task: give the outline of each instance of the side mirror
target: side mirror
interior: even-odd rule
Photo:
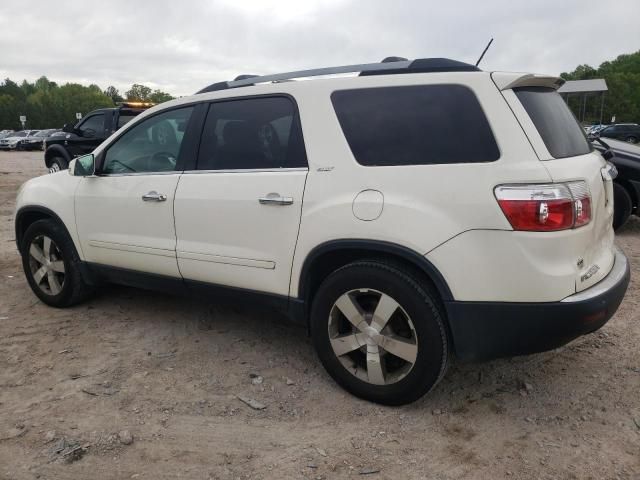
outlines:
[[[66,123],[61,130],[67,133],[73,133],[74,129],[74,124],[68,123]]]
[[[88,154],[75,159],[73,164],[69,171],[73,171],[73,176],[88,177],[95,175],[95,158],[93,154]]]

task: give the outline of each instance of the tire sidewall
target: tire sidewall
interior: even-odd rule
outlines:
[[[31,288],[38,298],[48,305],[58,307],[65,306],[69,301],[73,294],[74,282],[72,277],[74,274],[73,263],[73,252],[70,248],[70,240],[65,232],[52,220],[38,220],[28,227],[23,237],[21,247],[23,269],[28,282]],[[65,280],[60,293],[56,295],[49,295],[42,291],[35,281],[31,272],[29,262],[30,258],[29,251],[30,246],[33,239],[41,235],[45,235],[51,238],[61,252],[63,257],[62,259],[65,269]]]
[[[629,194],[623,186],[615,182],[613,183],[614,192],[614,216],[613,225],[615,230],[625,224],[631,214],[632,208],[633,206],[631,198]]]
[[[54,165],[58,165],[59,167],[59,171],[61,171],[67,169],[68,167],[67,163],[63,158],[59,157],[54,157],[51,162],[51,167],[52,169]]]
[[[314,345],[322,363],[334,380],[354,395],[383,404],[398,405],[412,402],[428,392],[440,379],[444,372],[448,355],[446,331],[434,299],[412,279],[400,271],[382,264],[369,262],[349,265],[335,272],[324,281],[313,300],[311,316],[311,328]],[[367,288],[374,289],[389,295],[397,301],[410,317],[416,332],[418,344],[418,356],[412,369],[404,378],[392,384],[381,386],[371,384],[359,379],[346,370],[334,353],[329,340],[328,325],[330,311],[335,302],[343,293],[359,288]]]

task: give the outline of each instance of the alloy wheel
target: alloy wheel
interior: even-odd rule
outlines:
[[[418,351],[418,340],[414,325],[409,315],[391,296],[376,290],[364,288],[350,291],[340,296],[331,308],[328,326],[330,343],[334,353],[345,369],[361,380],[376,385],[388,385],[399,381],[409,373],[416,362]]]
[[[31,243],[29,249],[29,264],[32,277],[35,283],[42,292],[48,295],[54,296],[59,294],[62,290],[65,280],[65,268],[61,251],[52,239],[45,235],[41,235],[34,238]]]

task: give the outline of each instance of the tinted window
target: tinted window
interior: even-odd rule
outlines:
[[[477,99],[470,89],[457,85],[414,86],[392,87],[337,91],[330,96],[343,131],[355,158],[361,165],[372,166],[441,164],[496,161],[501,155],[487,120]]]
[[[297,167],[306,166],[306,159],[298,120],[294,103],[286,97],[269,97],[267,98],[252,98],[214,103],[210,107],[203,131],[198,160],[198,169],[205,170],[230,169],[255,169]]]
[[[104,114],[97,114],[86,118],[81,124],[78,128],[82,134],[82,136],[89,137],[100,136],[104,136]]]
[[[541,87],[514,88],[516,94],[541,136],[550,154],[556,158],[561,158],[586,154],[590,152],[590,147],[583,130],[570,110],[561,97],[554,89]]]
[[[134,118],[135,118],[135,115],[120,114],[118,118],[117,127],[118,129],[130,121]]]
[[[180,153],[180,149],[184,135],[193,107],[189,107],[169,111],[145,119],[126,132],[109,147],[106,153],[102,172],[106,174],[173,171]]]

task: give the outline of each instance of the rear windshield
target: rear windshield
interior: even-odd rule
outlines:
[[[526,87],[514,89],[515,93],[530,117],[542,138],[550,154],[555,158],[562,158],[587,154],[591,149],[583,131],[575,117],[562,98],[554,89],[542,87]]]
[[[342,129],[357,163],[367,166],[418,165],[487,162],[496,161],[501,155],[487,119],[476,96],[468,87],[450,84],[371,88],[332,92],[331,99]]]

